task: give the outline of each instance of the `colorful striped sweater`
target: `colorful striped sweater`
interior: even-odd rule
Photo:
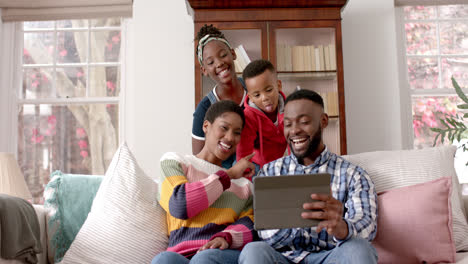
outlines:
[[[252,241],[254,236],[253,224],[252,191],[252,183],[245,178],[230,180],[223,168],[191,155],[183,156],[172,152],[163,155],[160,162],[161,171],[159,185],[159,194],[158,201],[167,214],[167,219],[169,239],[168,251],[172,251],[188,257],[194,255],[199,248],[215,237],[224,237],[233,249],[240,249],[246,244]]]

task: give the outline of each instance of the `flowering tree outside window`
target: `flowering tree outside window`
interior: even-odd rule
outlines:
[[[18,132],[18,159],[33,197],[33,203],[41,203],[44,189],[53,171],[60,170],[65,173],[84,174],[104,174],[117,147],[118,141],[119,114],[121,18],[110,18],[109,19],[23,22],[24,50],[23,48],[22,85],[18,95],[19,99]]]
[[[468,5],[448,5],[446,6],[408,6],[403,8],[406,51],[407,73],[410,90],[412,106],[414,141],[414,148],[421,148],[433,146],[436,135],[430,128],[440,128],[444,125],[439,121],[449,115],[464,114],[456,106],[463,102],[458,98],[452,85],[451,77],[453,76],[461,87],[468,88]],[[468,160],[468,152],[457,151],[456,164],[457,173],[461,182],[468,183],[468,169],[465,165]],[[443,144],[450,144],[446,140]]]

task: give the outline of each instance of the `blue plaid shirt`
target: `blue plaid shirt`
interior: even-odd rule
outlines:
[[[348,226],[348,237],[341,241],[331,236],[324,230],[319,233],[316,232],[316,228],[301,228],[266,230],[258,231],[260,238],[282,254],[292,262],[298,263],[312,252],[317,252],[323,250],[330,250],[352,237],[360,237],[370,241],[375,237],[377,229],[377,197],[374,185],[366,171],[359,167],[352,164],[336,154],[329,152],[326,148],[315,161],[312,165],[306,166],[299,164],[297,159],[293,154],[276,160],[265,165],[259,172],[258,177],[270,176],[321,173],[327,173],[331,174],[331,187],[333,197],[341,202],[344,206],[344,219]]]

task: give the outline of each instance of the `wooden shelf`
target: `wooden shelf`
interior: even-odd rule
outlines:
[[[282,80],[293,80],[308,79],[327,80],[333,80],[337,78],[337,74],[336,71],[322,71],[302,72],[280,72],[282,71],[278,72],[278,78]]]
[[[297,86],[313,90],[321,94],[332,94],[338,109],[329,116],[330,124],[324,134],[325,141],[332,152],[343,155],[347,153],[345,100],[344,91],[341,15],[341,10],[348,0],[318,0],[314,1],[270,0],[247,1],[233,0],[188,0],[194,22],[194,33],[198,32],[205,24],[212,24],[223,32],[234,47],[242,44],[251,60],[263,58],[271,61],[278,71],[278,77],[282,82],[283,89],[285,93],[294,91]],[[334,47],[334,64],[327,67],[327,53],[324,49],[324,65],[319,67],[306,67],[290,67],[289,60],[284,60],[280,46],[294,47],[298,46],[317,47],[321,45]],[[195,57],[195,106],[199,103],[206,94],[213,89],[214,83],[207,77],[202,76],[200,67]],[[292,69],[337,69],[322,71],[292,71]],[[296,53],[296,57],[291,57],[291,64],[294,58],[304,58]],[[292,66],[300,64],[301,59],[298,59]],[[278,68],[278,63],[287,67]],[[236,76],[242,76],[242,72],[237,72]],[[195,50],[198,43],[194,42]],[[333,57],[328,53],[328,59]],[[328,99],[325,103],[331,104]]]

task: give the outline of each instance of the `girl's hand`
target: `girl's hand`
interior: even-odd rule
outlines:
[[[197,253],[204,250],[209,249],[214,249],[218,248],[222,250],[225,249],[227,249],[229,246],[228,242],[222,237],[217,237],[212,240],[208,242],[200,248],[197,252]]]
[[[231,179],[238,179],[242,177],[251,177],[254,175],[255,171],[255,167],[253,163],[249,161],[255,154],[255,152],[241,159],[232,167],[226,171],[228,175]]]

